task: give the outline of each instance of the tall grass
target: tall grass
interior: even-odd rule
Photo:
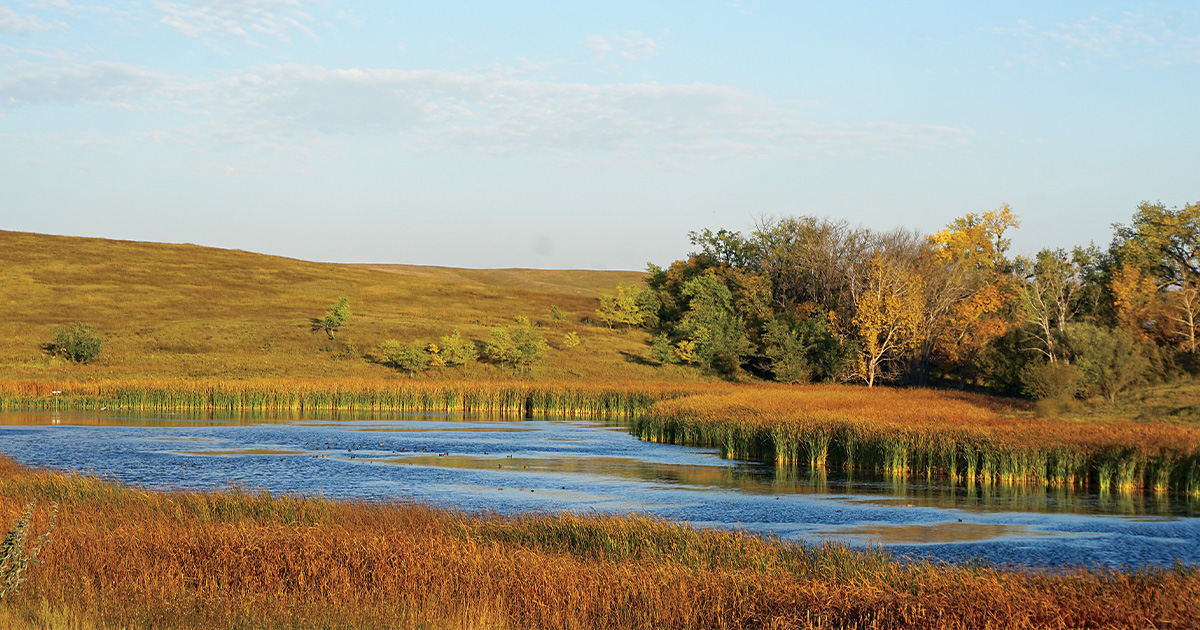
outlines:
[[[125,380],[56,383],[11,381],[0,383],[0,409],[100,409],[157,410],[176,409],[242,411],[435,411],[521,415],[633,415],[643,413],[656,401],[702,392],[700,385],[636,383],[591,384],[565,384],[505,381],[328,381],[280,379],[255,381]],[[733,386],[717,386],[729,392]]]
[[[1014,403],[992,398],[926,390],[887,390],[829,386],[719,393],[663,400],[634,422],[634,431],[644,439],[680,444],[719,447],[726,456],[772,460],[783,466],[838,467],[876,471],[891,476],[962,479],[983,484],[1010,483],[1036,483],[1067,487],[1085,486],[1104,491],[1142,489],[1161,492],[1175,489],[1200,497],[1200,428],[1145,422],[1088,423],[1058,421],[1014,415]]]
[[[703,531],[641,516],[521,516],[468,515],[408,504],[365,504],[241,493],[156,493],[124,488],[81,476],[30,472],[0,458],[0,521],[10,520],[30,501],[60,503],[59,527],[24,585],[0,603],[0,627],[320,628],[994,628],[1187,626],[1200,606],[1200,576],[1194,568],[1126,573],[1085,570],[1057,573],[895,561],[878,551],[854,551],[838,545],[809,546],[729,532]]]

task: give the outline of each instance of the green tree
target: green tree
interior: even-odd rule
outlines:
[[[685,345],[676,347],[686,350],[688,356],[680,356],[689,362],[696,362],[722,375],[731,376],[740,372],[742,357],[751,351],[751,345],[746,335],[746,323],[734,312],[732,292],[712,274],[704,274],[687,282],[682,289],[682,295],[689,299],[689,308],[675,328]]]
[[[850,352],[833,333],[827,316],[817,313],[794,326],[781,319],[773,319],[767,323],[763,337],[763,353],[770,362],[770,370],[777,381],[788,383],[802,383],[837,379],[844,371]]]
[[[1172,338],[1187,352],[1195,354],[1197,349],[1197,331],[1200,326],[1200,262],[1200,203],[1189,204],[1182,208],[1167,208],[1161,203],[1142,202],[1139,206],[1129,226],[1116,223],[1114,239],[1110,252],[1121,267],[1138,269],[1155,280],[1160,291],[1168,292],[1163,302],[1168,307],[1166,313]]]
[[[478,355],[474,342],[465,338],[456,330],[452,334],[444,336],[439,340],[441,345],[437,353],[445,366],[456,367],[477,359]]]
[[[429,365],[430,359],[426,344],[418,342],[406,344],[393,339],[383,341],[379,348],[379,353],[383,363],[388,366],[411,374],[426,369]]]
[[[651,342],[651,346],[649,352],[649,357],[653,360],[663,364],[675,364],[681,361],[680,356],[676,353],[676,349],[669,336],[665,333],[661,333],[654,336]]]
[[[1135,384],[1144,381],[1151,366],[1149,359],[1143,354],[1141,346],[1128,331],[1121,329],[1110,329],[1084,323],[1073,323],[1066,328],[1066,337],[1074,356],[1073,364],[1080,370],[1080,387],[1085,395],[1100,395],[1114,402],[1117,395]]]
[[[99,336],[92,327],[79,322],[73,322],[65,326],[57,329],[53,333],[52,339],[48,347],[54,353],[62,356],[75,363],[86,363],[92,360],[101,352],[106,340]]]
[[[540,330],[534,324],[524,317],[518,317],[514,324],[501,328],[496,328],[491,331],[484,352],[485,357],[494,362],[515,367],[527,367],[536,363],[542,359],[549,346]]]
[[[330,308],[322,318],[314,318],[312,321],[312,328],[313,332],[320,331],[324,331],[330,340],[334,339],[334,335],[346,324],[349,318],[349,302],[347,297],[341,297],[338,302],[330,307]]]

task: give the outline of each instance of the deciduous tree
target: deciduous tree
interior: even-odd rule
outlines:
[[[858,375],[872,387],[880,377],[886,364],[896,359],[898,354],[918,344],[923,307],[923,288],[921,278],[899,260],[876,256],[869,264],[864,287],[858,294],[855,304],[855,314],[851,321],[851,332],[860,347],[857,365]]]

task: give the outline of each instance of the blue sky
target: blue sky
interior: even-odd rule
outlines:
[[[688,231],[709,227],[748,230],[762,217],[804,214],[842,218],[874,228],[910,227],[930,232],[963,214],[1010,204],[1024,223],[1013,239],[1018,252],[1110,240],[1112,222],[1127,221],[1142,199],[1179,205],[1200,200],[1200,8],[1193,2],[707,2],[475,2],[419,3],[286,0],[149,0],[97,3],[67,0],[9,0],[0,5],[0,229],[214,245],[323,261],[416,263],[462,266],[640,269],[685,255]]]

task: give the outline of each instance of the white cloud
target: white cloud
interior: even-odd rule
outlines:
[[[971,134],[966,129],[880,122],[821,125],[805,121],[800,112],[729,86],[706,84],[621,83],[597,84],[529,80],[511,72],[369,69],[329,69],[312,66],[270,66],[197,89],[209,111],[221,112],[229,125],[240,130],[229,135],[256,134],[293,139],[302,133],[343,134],[370,133],[391,142],[405,142],[417,150],[465,150],[489,153],[542,152],[558,155],[570,154],[653,155],[683,159],[756,158],[777,155],[806,156],[862,151],[897,151],[964,143]]]
[[[623,49],[620,54],[626,61],[638,61],[648,59],[656,55],[663,49],[662,45],[636,31],[632,31],[624,36],[614,35],[614,39],[622,45]]]
[[[162,86],[167,78],[163,75],[125,64],[98,62],[84,66],[57,68],[45,68],[21,74],[8,80],[0,80],[0,105],[11,107],[52,103],[70,105],[89,103],[118,104],[127,100],[137,98]]]
[[[32,34],[48,30],[54,27],[33,15],[21,15],[17,13],[12,9],[8,7],[0,7],[0,33]]]
[[[602,35],[592,35],[586,38],[583,43],[584,48],[597,60],[603,60],[616,49],[620,57],[627,62],[633,62],[648,59],[656,55],[664,49],[663,45],[637,31],[630,31],[623,35],[617,34],[611,34],[607,37]]]
[[[1160,66],[1200,62],[1200,28],[1175,15],[1154,16],[1126,11],[1115,17],[1094,15],[1072,22],[1039,27],[1026,20],[1017,20],[1014,26],[990,29],[995,33],[1014,37],[1022,42],[1024,48],[1021,58],[1024,63],[1031,65],[1070,67],[1092,64],[1107,60],[1129,65],[1156,65]]]
[[[186,3],[163,0],[152,0],[152,6],[162,14],[161,22],[189,37],[200,39],[212,37],[227,37],[247,43],[256,43],[255,35],[263,35],[279,41],[289,41],[288,34],[294,30],[299,31],[317,42],[317,36],[304,24],[314,19],[301,8],[313,4],[316,0],[196,0]]]
[[[597,58],[603,58],[614,49],[604,36],[600,35],[592,35],[585,38],[583,44],[585,49],[593,56]]]

